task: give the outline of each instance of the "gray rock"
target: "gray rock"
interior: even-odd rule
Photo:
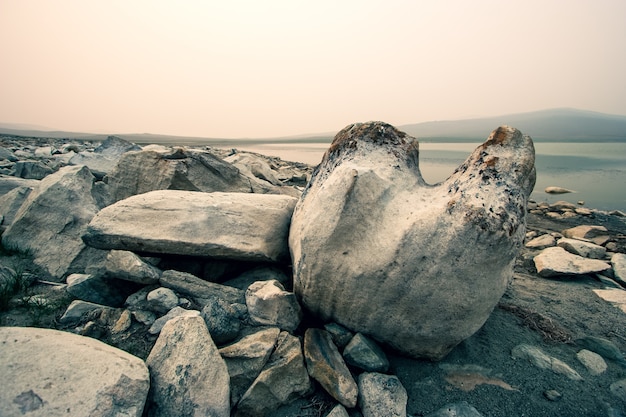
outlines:
[[[384,352],[376,343],[360,333],[357,333],[345,348],[343,352],[343,356],[347,364],[358,368],[368,372],[386,372],[389,367],[389,362]]]
[[[18,178],[13,176],[1,175],[0,173],[0,195],[3,195],[15,188],[21,187],[36,188],[40,182],[39,180],[27,179]]]
[[[160,280],[160,284],[165,287],[170,288],[181,294],[187,295],[203,306],[209,302],[215,297],[222,299],[230,303],[245,303],[245,292],[241,290],[227,286],[205,281],[191,274],[183,272],[171,270],[167,270],[162,273]]]
[[[161,146],[149,146],[138,152],[129,152],[122,155],[116,167],[108,173],[108,182],[112,189],[112,196],[116,202],[132,196],[156,190],[178,190],[212,192],[236,192],[240,193],[265,192],[269,190],[257,187],[234,166],[220,159],[208,152],[181,148],[168,148]]]
[[[208,257],[222,259],[249,261],[286,261],[288,257],[287,236],[291,215],[297,199],[288,196],[234,193],[204,193],[188,191],[161,190],[130,197],[105,208],[99,212],[91,222],[83,238],[90,246],[102,249],[119,249],[132,251]]]
[[[281,283],[284,287],[291,281],[291,277],[286,274],[282,269],[274,266],[260,266],[247,271],[230,280],[223,282],[224,285],[234,287],[245,291],[252,283],[259,281],[264,281],[275,280]]]
[[[544,249],[548,247],[552,247],[556,245],[556,239],[552,235],[548,234],[544,234],[533,239],[529,241],[524,246],[531,249]]]
[[[220,345],[234,340],[239,334],[241,327],[241,323],[239,319],[240,314],[231,304],[224,300],[217,297],[214,297],[208,301],[202,310],[201,315],[205,321],[212,338],[217,345]]]
[[[39,161],[19,161],[15,163],[14,168],[15,171],[14,176],[26,179],[31,179],[40,180],[53,173],[54,172],[51,168]]]
[[[539,368],[549,370],[555,373],[563,375],[572,380],[577,381],[583,380],[583,378],[574,370],[568,365],[556,358],[550,356],[546,354],[537,347],[523,344],[513,347],[511,354],[514,359],[521,359],[529,361],[530,363]]]
[[[123,154],[130,151],[140,151],[141,147],[116,136],[109,136],[106,140],[101,143],[97,148],[92,151],[82,151],[72,156],[69,160],[69,165],[86,165],[96,177],[101,178],[112,170],[117,164]]]
[[[586,336],[576,340],[576,344],[593,352],[597,353],[606,359],[612,360],[622,364],[622,365],[626,366],[626,361],[622,353],[614,343],[606,339],[592,336]]]
[[[4,226],[8,226],[12,224],[17,213],[30,193],[32,192],[33,188],[31,187],[16,187],[0,197],[0,213],[3,217],[1,224]]]
[[[460,401],[460,402],[448,404],[443,407],[435,412],[427,415],[426,417],[483,417],[483,415],[475,408],[465,401]]]
[[[275,173],[265,159],[248,153],[237,153],[228,157],[224,158],[224,161],[232,164],[238,168],[240,172],[247,176],[263,180],[273,185],[279,186],[283,184],[278,178],[276,173]]]
[[[13,152],[8,149],[4,147],[0,147],[0,160],[5,160],[9,161],[14,162],[18,161],[18,159]]]
[[[598,259],[604,259],[607,250],[603,247],[590,242],[583,241],[576,239],[566,238],[562,238],[557,242],[557,246],[561,247],[573,254],[581,256],[585,258]]]
[[[83,272],[80,257],[91,260],[91,252],[85,251],[85,245],[81,238],[92,218],[99,209],[91,192],[94,178],[86,167],[65,167],[40,181],[40,185],[31,192],[16,215],[14,220],[2,236],[2,243],[6,246],[30,250],[34,257],[34,262],[55,278],[60,278],[74,272]]]
[[[236,405],[257,377],[269,359],[276,345],[280,330],[276,327],[261,330],[246,336],[235,343],[220,349],[219,351],[227,366],[230,377],[231,397],[231,405]]]
[[[354,331],[361,332],[410,356],[441,359],[458,343],[470,336],[482,326],[503,294],[512,278],[512,267],[524,239],[527,199],[535,183],[534,150],[531,139],[510,127],[500,127],[444,182],[435,186],[427,186],[419,171],[417,141],[389,125],[379,122],[351,125],[338,133],[312,178],[294,212],[289,238],[294,267],[294,290],[304,307],[323,320],[336,322]]]
[[[166,313],[175,307],[179,305],[179,299],[175,292],[168,288],[161,287],[151,291],[147,294],[146,299],[149,309],[157,313]]]
[[[566,188],[555,186],[549,186],[544,189],[544,193],[551,194],[557,194],[574,193],[575,191]]]
[[[285,291],[284,287],[276,280],[260,281],[249,286],[245,293],[246,303],[250,320],[253,324],[276,326],[284,330],[292,331],[297,328],[302,318],[302,312],[294,293]]]
[[[90,302],[79,300],[73,300],[70,304],[62,316],[59,320],[59,323],[66,325],[76,325],[91,319],[93,316],[98,316],[106,309],[111,309],[111,307],[106,306]]]
[[[119,250],[112,250],[108,253],[104,267],[106,276],[138,283],[146,285],[158,283],[162,272],[161,270],[149,264],[132,252]]]
[[[332,340],[339,350],[342,351],[354,337],[354,333],[342,326],[336,323],[328,323],[324,325],[324,329],[330,334]]]
[[[151,334],[159,334],[162,330],[166,323],[175,318],[180,317],[200,317],[200,312],[196,310],[188,310],[178,306],[171,309],[168,313],[163,316],[156,319],[152,324],[148,332]]]
[[[330,395],[347,408],[354,408],[357,402],[358,388],[341,355],[334,344],[329,334],[324,330],[314,328],[310,328],[305,331],[304,346],[304,355],[309,375],[320,383],[320,384]]]
[[[626,379],[622,379],[615,382],[610,385],[610,390],[612,394],[619,398],[623,401],[626,401]]]
[[[608,263],[594,259],[588,259],[568,252],[561,247],[552,247],[545,249],[538,255],[534,259],[535,266],[539,274],[543,277],[548,277],[570,275],[574,275],[593,274],[608,271],[611,267]]]
[[[585,239],[589,240],[598,245],[604,245],[609,239],[608,233],[607,229],[603,226],[587,225],[581,225],[571,228],[567,229],[562,232],[564,236],[568,238],[579,239]]]
[[[286,332],[281,332],[278,339],[277,346],[264,368],[237,405],[234,415],[238,417],[253,416],[263,417],[280,406],[288,404],[298,398],[303,397],[311,393],[312,387],[304,362],[300,340],[296,337]]]
[[[343,405],[339,404],[338,404],[334,407],[333,407],[326,417],[349,417],[349,415],[347,411]]]
[[[552,390],[546,390],[543,394],[545,398],[551,401],[555,402],[561,400],[562,396],[563,395],[559,392],[555,390],[551,389]]]
[[[128,308],[132,311],[143,310],[147,310],[149,307],[147,300],[148,293],[158,288],[158,285],[150,285],[142,288],[132,294],[128,296],[124,304]]]
[[[382,416],[397,417],[406,417],[406,410],[408,399],[407,391],[396,376],[373,373],[366,373],[359,375],[358,381],[358,387],[359,389],[358,402],[364,417],[378,417]]]
[[[579,362],[585,366],[589,373],[595,376],[599,375],[603,373],[607,370],[607,365],[602,356],[594,352],[584,349],[582,349],[576,354],[576,358],[580,361]]]
[[[613,270],[614,275],[614,279],[621,284],[626,285],[626,254],[620,253],[615,253],[611,258],[611,263]]]
[[[0,414],[4,417],[40,416],[55,417],[72,415],[81,416],[128,416],[141,417],[150,385],[148,370],[142,360],[125,352],[94,339],[50,329],[0,327],[0,384],[4,387],[0,391]]]
[[[227,367],[220,355],[201,317],[179,317],[167,323],[163,328],[160,335],[146,360],[150,372],[151,386],[149,402],[153,417],[190,416],[205,416],[226,417],[230,416],[229,387],[229,377]]]
[[[156,320],[156,316],[153,312],[144,310],[136,310],[131,312],[133,318],[138,322],[143,324],[147,326],[151,326]]]
[[[122,286],[123,281],[101,279],[102,278],[88,274],[72,274],[67,277],[67,288],[68,293],[81,300],[95,303],[113,307],[119,307],[123,305],[127,297],[132,293],[133,289]]]

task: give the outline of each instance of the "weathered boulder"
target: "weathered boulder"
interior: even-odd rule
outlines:
[[[276,345],[280,330],[276,326],[271,328],[263,329],[242,338],[236,342],[220,349],[219,351],[227,366],[230,377],[231,397],[231,403],[233,406],[238,403],[241,398],[257,377],[267,362]]]
[[[251,322],[258,325],[267,325],[276,326],[284,330],[292,331],[296,329],[301,321],[302,315],[301,309],[295,296],[293,293],[285,291],[284,287],[276,280],[260,281],[250,285],[246,291],[246,304],[248,308],[249,317]]]
[[[377,373],[366,373],[360,374],[358,379],[359,395],[359,404],[364,417],[377,417],[381,416],[398,417],[406,417],[406,410],[408,399],[407,391],[396,376],[388,375]]]
[[[288,404],[296,399],[309,394],[313,389],[305,366],[300,339],[286,332],[281,332],[278,338],[277,345],[264,368],[244,395],[237,405],[234,415],[238,417],[261,417],[265,416],[282,405]]]
[[[208,152],[178,147],[172,148],[152,145],[145,148],[141,151],[128,152],[123,154],[115,168],[108,173],[108,183],[111,188],[112,197],[117,201],[122,200],[131,196],[157,190],[181,190],[211,192],[239,192],[243,193],[258,192],[262,193],[268,191],[251,182],[249,178],[241,174],[237,168]]]
[[[352,408],[356,406],[358,393],[358,388],[356,383],[337,348],[334,344],[329,334],[324,330],[313,328],[306,329],[304,340],[304,355],[309,375],[320,383],[320,384],[330,395],[347,408]]]
[[[148,370],[142,360],[125,352],[94,339],[56,330],[31,328],[0,327],[0,386],[0,413],[3,417],[40,416],[52,417],[72,415],[81,416],[141,416],[150,384]]]
[[[510,127],[500,127],[444,182],[434,186],[426,185],[419,170],[417,141],[389,125],[378,122],[351,125],[338,133],[299,201],[292,218],[289,241],[294,267],[294,290],[305,308],[326,321],[334,321],[355,331],[364,333],[411,356],[441,359],[458,343],[470,336],[482,326],[505,290],[512,277],[513,264],[525,237],[525,215],[528,197],[535,183],[534,148],[530,138]]]
[[[2,243],[7,246],[32,251],[34,262],[55,278],[60,278],[70,273],[83,271],[80,257],[91,260],[94,252],[87,250],[81,238],[94,215],[98,212],[99,208],[92,192],[94,178],[86,166],[65,167],[41,180],[38,186],[29,195],[16,215],[14,220],[2,236]]]
[[[119,250],[111,250],[107,255],[104,265],[103,275],[106,277],[114,278],[147,285],[159,282],[162,271],[159,269],[149,264],[132,252]]]
[[[32,187],[17,187],[0,196],[0,213],[3,217],[1,224],[4,226],[8,226],[13,223],[15,216],[26,199],[33,189]]]
[[[110,136],[92,151],[82,151],[72,156],[69,160],[69,165],[86,165],[96,177],[101,178],[114,168],[123,154],[130,151],[139,151],[142,147],[115,136]]]
[[[609,270],[612,267],[606,262],[594,259],[588,259],[571,253],[560,247],[552,247],[543,250],[541,253],[533,258],[537,271],[541,276],[546,277],[569,275],[573,275],[592,274]]]
[[[150,414],[155,417],[194,416],[205,416],[226,417],[230,416],[229,387],[229,377],[227,368],[207,330],[202,317],[182,317],[171,320],[164,326],[159,337],[146,360],[150,373],[151,388],[149,398]]]
[[[86,243],[99,249],[119,249],[137,252],[199,256],[224,259],[250,261],[285,261],[288,257],[287,237],[291,215],[296,202],[296,198],[279,195],[231,193],[206,193],[189,191],[159,190],[127,198],[101,210],[91,222],[83,238]]]

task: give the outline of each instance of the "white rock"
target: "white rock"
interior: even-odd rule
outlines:
[[[0,415],[4,417],[58,417],[71,415],[76,416],[114,416],[141,417],[150,385],[148,370],[142,360],[125,352],[94,339],[56,330],[29,328],[0,327],[0,397]]]
[[[598,245],[603,245],[609,240],[608,231],[604,226],[586,225],[581,225],[569,229],[563,230],[563,235],[568,238],[581,239],[585,239],[589,240]]]
[[[288,257],[287,235],[291,217],[296,201],[293,197],[278,195],[233,193],[205,193],[189,191],[161,190],[130,197],[105,208],[99,212],[91,222],[82,239],[90,245],[102,249],[116,249],[145,252],[186,255],[245,261],[286,261]]]
[[[573,275],[592,274],[606,271],[612,267],[609,264],[599,260],[591,259],[587,259],[577,255],[572,254],[560,247],[552,247],[543,250],[540,254],[534,257],[534,263],[540,276],[547,277],[566,275]]]
[[[537,347],[523,344],[513,347],[511,354],[514,359],[523,359],[527,360],[535,366],[541,369],[551,370],[552,372],[563,375],[572,380],[577,381],[583,380],[583,378],[574,370],[568,365],[562,361],[546,354]]]
[[[259,281],[249,286],[246,292],[246,303],[251,322],[260,325],[265,325],[276,326],[284,330],[292,331],[297,328],[302,317],[301,309],[294,293],[286,291],[282,285],[276,280],[271,280],[267,281]]]
[[[548,234],[544,234],[529,241],[525,244],[525,247],[533,249],[543,249],[548,247],[552,247],[556,245],[556,239],[552,235]]]
[[[388,375],[377,373],[363,373],[358,377],[359,398],[358,402],[364,417],[378,417],[382,416],[397,417],[404,417],[407,415],[406,410],[408,399],[407,391],[396,376]]]
[[[155,417],[188,416],[203,416],[226,417],[230,416],[230,404],[229,377],[227,368],[210,336],[202,317],[188,317],[175,318],[165,324],[158,339],[146,360],[150,372],[151,384],[149,403]]]
[[[561,247],[573,254],[581,256],[585,258],[598,259],[604,259],[607,250],[603,247],[590,242],[583,241],[575,239],[567,238],[562,238],[557,242],[557,246]]]
[[[169,311],[173,308],[177,306],[179,300],[177,295],[171,289],[162,287],[154,290],[148,293],[146,299],[151,310],[160,313],[165,313]]]
[[[106,261],[104,266],[106,275],[113,278],[120,279],[147,285],[154,284],[158,282],[162,272],[157,268],[149,264],[132,252],[119,250],[111,250],[107,255]]]
[[[583,364],[590,374],[595,375],[599,375],[603,373],[607,370],[607,365],[603,358],[598,354],[594,352],[584,349],[582,349],[575,355],[581,364]]]
[[[615,280],[623,284],[626,284],[626,254],[620,253],[615,253],[611,258],[611,262],[613,269]]]

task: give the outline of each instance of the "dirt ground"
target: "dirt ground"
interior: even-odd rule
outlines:
[[[459,345],[441,362],[416,360],[389,353],[391,365],[390,373],[397,375],[408,392],[408,415],[425,416],[450,403],[465,401],[474,407],[484,416],[626,416],[626,402],[611,393],[609,385],[626,377],[626,367],[607,359],[608,371],[598,376],[592,376],[574,357],[581,347],[576,340],[588,335],[604,338],[615,344],[622,352],[626,351],[626,314],[613,305],[599,298],[592,290],[604,288],[604,284],[594,276],[553,279],[542,278],[537,275],[532,260],[533,252],[525,249],[518,259],[512,284],[484,326],[474,335]],[[9,311],[0,313],[0,326],[30,326],[59,328],[58,319],[72,299],[60,288],[49,284],[38,284],[26,290],[19,299],[13,299]],[[528,215],[528,229],[540,232],[559,231],[580,224],[604,224],[621,251],[625,252],[626,220],[615,216],[555,220],[539,215]],[[574,381],[550,371],[537,368],[525,360],[511,358],[511,350],[521,343],[539,347],[542,351],[567,363],[583,377],[583,381]],[[272,417],[300,416],[323,416],[335,404],[319,387],[313,395],[277,410]],[[103,340],[145,359],[155,339],[135,322],[130,333],[114,338],[103,333]],[[10,266],[23,261],[4,253],[0,258],[0,263]],[[549,400],[545,394],[552,389],[562,396],[557,400]],[[37,305],[38,294],[43,294],[48,300],[47,305]],[[27,272],[29,268],[19,267]]]

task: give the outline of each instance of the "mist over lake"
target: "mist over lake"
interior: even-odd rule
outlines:
[[[535,142],[537,178],[536,186],[531,196],[533,200],[552,202],[563,200],[574,202],[583,201],[587,207],[603,210],[617,210],[626,211],[626,142]],[[481,143],[446,143],[420,142],[420,170],[425,180],[432,184],[445,180],[469,155]],[[302,162],[315,165],[320,162],[324,153],[330,145],[326,143],[302,143],[272,143],[236,146],[239,149],[279,157],[284,160]],[[560,195],[548,195],[543,190],[549,186],[558,186],[577,191],[576,193]]]

